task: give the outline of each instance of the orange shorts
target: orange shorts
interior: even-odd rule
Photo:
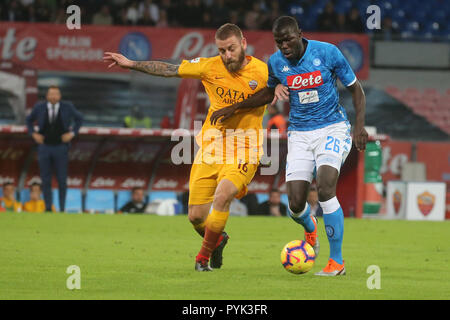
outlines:
[[[218,185],[222,179],[226,179],[232,182],[238,190],[237,198],[243,197],[247,192],[247,186],[253,178],[258,168],[258,164],[247,163],[223,164],[209,164],[201,160],[200,163],[196,162],[192,165],[191,169],[189,185],[189,205],[198,205],[210,203],[213,201],[215,192]]]

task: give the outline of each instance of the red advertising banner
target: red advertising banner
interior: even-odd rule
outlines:
[[[214,42],[214,30],[200,29],[165,28],[143,27],[97,26],[87,25],[78,30],[68,30],[65,25],[60,25],[40,23],[13,23],[1,22],[0,27],[0,60],[9,61],[40,70],[103,72],[108,72],[107,67],[102,61],[103,53],[107,51],[119,51],[131,59],[136,60],[173,60],[190,59],[200,56],[207,57],[217,55],[217,49]],[[338,33],[305,33],[305,38],[333,43],[339,47],[360,79],[368,79],[369,65],[369,40],[367,35]],[[276,51],[272,33],[267,31],[245,31],[244,35],[248,41],[247,53],[265,61]],[[115,68],[112,72],[122,71]]]
[[[73,141],[69,150],[69,162],[67,182],[68,188],[84,189],[87,177],[91,166],[92,166],[95,152],[99,145],[99,142],[95,141],[82,141],[78,140]],[[36,151],[33,157],[30,167],[27,172],[27,175],[25,179],[25,187],[28,188],[33,182],[41,183],[38,162],[38,156]],[[52,187],[57,189],[58,185],[55,176],[52,176]],[[31,140],[29,144],[32,144]]]
[[[0,141],[0,186],[5,183],[10,182],[17,186],[19,182],[20,176],[25,163],[30,151],[32,144],[28,138],[22,138],[18,139],[12,136],[1,136]]]
[[[164,143],[146,143],[138,141],[133,142],[129,141],[109,141],[104,144],[98,156],[89,186],[90,189],[130,189],[134,187],[140,187],[147,188],[152,172],[154,161],[163,147]]]
[[[427,180],[443,181],[447,183],[448,188],[450,188],[450,143],[438,142],[419,142],[416,144],[417,156],[417,162],[423,162],[426,164]]]
[[[180,191],[184,192],[189,190],[189,178],[191,167],[191,165],[182,163],[178,165],[174,165],[172,159],[172,147],[165,150],[160,160],[157,165],[155,172],[151,189],[154,191]],[[193,160],[193,155],[195,155],[193,148],[193,142],[195,141],[191,140],[191,154],[190,159]],[[180,154],[174,153],[178,156]]]
[[[403,166],[406,162],[411,161],[412,151],[412,143],[404,141],[394,141],[390,140],[381,142],[382,148],[382,154],[383,160],[382,164],[381,171],[382,178],[384,183],[391,180],[401,180],[401,171]]]

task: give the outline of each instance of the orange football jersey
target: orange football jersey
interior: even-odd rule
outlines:
[[[266,87],[268,78],[268,69],[266,64],[255,57],[247,56],[248,61],[247,65],[236,73],[232,73],[227,70],[220,56],[208,58],[198,58],[191,60],[183,60],[178,70],[178,75],[183,78],[195,78],[201,80],[209,97],[210,105],[201,133],[195,139],[205,153],[215,153],[222,148],[224,156],[231,154],[240,158],[239,153],[243,149],[255,151],[260,156],[262,152],[261,148],[263,141],[262,121],[266,106],[239,110],[230,118],[222,123],[218,121],[214,126],[210,122],[211,114],[215,111],[246,99],[260,90]]]

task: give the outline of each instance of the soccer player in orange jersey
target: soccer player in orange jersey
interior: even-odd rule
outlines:
[[[109,67],[118,66],[147,73],[155,76],[193,78],[201,80],[209,97],[211,104],[201,132],[195,139],[200,146],[191,169],[189,188],[189,219],[195,229],[203,238],[202,246],[196,258],[195,271],[210,271],[214,268],[220,268],[222,264],[222,251],[229,238],[224,230],[229,214],[230,202],[236,197],[240,197],[246,194],[248,185],[256,172],[262,151],[262,122],[265,106],[242,112],[228,121],[212,124],[209,118],[213,112],[245,99],[265,87],[268,79],[268,69],[265,63],[251,56],[246,56],[247,42],[238,26],[229,23],[222,26],[216,31],[215,40],[220,55],[209,58],[196,58],[189,61],[184,59],[180,65],[176,65],[158,61],[132,61],[117,53],[105,53],[104,61],[109,62]]]

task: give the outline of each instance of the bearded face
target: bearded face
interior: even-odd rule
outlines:
[[[239,51],[238,57],[236,58],[230,58],[226,60],[222,57],[222,60],[225,66],[229,72],[234,73],[240,70],[245,58],[245,51],[242,46],[240,46]]]
[[[238,72],[241,68],[245,59],[245,51],[246,43],[243,39],[239,39],[235,36],[232,36],[225,40],[220,40],[216,39],[216,43],[222,60],[226,68],[229,72],[234,73]]]

